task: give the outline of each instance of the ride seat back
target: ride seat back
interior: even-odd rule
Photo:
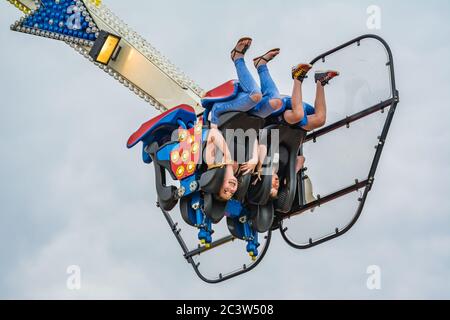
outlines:
[[[228,144],[229,149],[232,154],[235,161],[240,164],[247,162],[252,157],[253,145],[258,136],[259,131],[262,127],[264,123],[264,119],[250,115],[244,112],[229,112],[220,116],[218,126]],[[241,202],[245,200],[251,181],[251,174],[240,175],[238,179],[238,188],[234,196],[235,199]],[[228,135],[232,133],[232,137]]]
[[[215,168],[207,171],[201,175],[199,182],[200,188],[204,193],[203,197],[204,201],[204,213],[211,219],[212,223],[218,223],[225,216],[226,202],[220,200],[215,197],[219,192],[224,180],[225,174],[225,168]]]
[[[263,233],[268,231],[272,227],[274,220],[274,210],[272,202],[269,202],[265,205],[251,206],[253,212],[255,213],[251,219],[252,221],[252,225],[258,233]]]
[[[182,120],[185,124],[195,123],[197,119],[195,111],[190,105],[181,105],[170,109],[145,123],[134,133],[129,137],[127,144],[127,148],[131,148],[142,141],[143,143],[142,153],[143,161],[148,164],[152,162],[151,158],[145,150],[149,146],[154,142],[157,142],[159,146],[170,141],[172,134],[179,126],[178,120]]]
[[[231,80],[207,92],[201,102],[204,109],[210,110],[215,103],[228,101],[234,98],[238,93],[240,89],[239,81],[235,80]],[[205,117],[205,122],[207,119]]]
[[[279,154],[276,160],[268,155],[264,161],[262,171],[263,169],[262,175],[259,180],[252,183],[249,187],[247,197],[249,204],[256,205],[265,205],[271,202],[270,194],[272,187],[273,170],[279,163]],[[270,132],[267,128],[260,131],[259,139],[259,143],[268,142]]]
[[[168,186],[166,178],[166,168],[156,161],[154,162],[155,176],[155,183],[158,197],[158,201],[161,208],[166,211],[169,211],[173,209],[177,203],[177,199],[175,196],[177,189],[175,186]],[[156,154],[159,148],[158,143],[154,142],[144,150],[152,159],[156,159]]]
[[[279,140],[279,145],[280,163],[278,171],[280,186],[277,199],[275,201],[275,210],[280,212],[285,213],[290,211],[296,195],[297,183],[296,163],[300,148],[306,136],[306,131],[297,127],[293,127],[283,124],[276,124],[268,127],[265,129],[272,130],[278,130]],[[269,151],[270,150],[269,154],[271,154],[274,147],[270,141]]]

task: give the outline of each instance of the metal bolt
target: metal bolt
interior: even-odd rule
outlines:
[[[192,206],[192,209],[196,210],[200,208],[200,203],[196,202],[198,203],[194,203]]]
[[[185,189],[184,187],[180,187],[177,192],[177,193],[180,198],[184,195],[186,190]]]
[[[198,185],[199,184],[195,181],[194,181],[190,183],[190,191],[192,192],[196,190]]]

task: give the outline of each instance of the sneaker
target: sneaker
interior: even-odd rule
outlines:
[[[307,73],[311,70],[312,66],[313,65],[307,64],[298,64],[298,65],[292,68],[292,78],[301,81],[302,83],[304,79],[307,78]]]
[[[330,80],[340,75],[341,74],[337,71],[330,70],[326,71],[317,71],[315,74],[315,82],[320,81],[323,87],[324,86],[328,84]]]

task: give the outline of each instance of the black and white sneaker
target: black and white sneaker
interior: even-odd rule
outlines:
[[[327,71],[316,71],[315,76],[315,82],[320,81],[323,87],[324,86],[328,84],[330,80],[340,75],[340,74],[338,71],[330,70]]]

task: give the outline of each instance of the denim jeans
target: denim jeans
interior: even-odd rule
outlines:
[[[269,101],[273,99],[279,99],[280,95],[279,91],[271,76],[267,65],[261,65],[258,69],[258,73],[260,78],[261,86],[262,90],[263,98],[249,113],[253,115],[257,116],[261,118],[266,118],[270,116],[274,111],[270,105]]]
[[[258,104],[250,98],[253,94],[261,93],[261,91],[248,69],[243,58],[235,60],[235,65],[238,77],[242,91],[232,100],[224,102],[219,102],[214,104],[211,111],[211,123],[218,124],[220,116],[225,113],[235,111],[247,112],[255,107]]]
[[[243,58],[235,60],[236,71],[243,91],[238,94],[237,97],[230,101],[217,103],[213,107],[211,113],[211,123],[218,124],[219,118],[223,113],[234,111],[248,112],[253,115],[263,118],[269,117],[274,111],[269,102],[270,100],[280,98],[280,94],[278,89],[271,76],[267,65],[262,65],[258,67],[258,73],[260,78],[261,90],[258,86],[248,69]],[[250,97],[251,95],[262,92],[263,98],[259,103],[255,103]]]

